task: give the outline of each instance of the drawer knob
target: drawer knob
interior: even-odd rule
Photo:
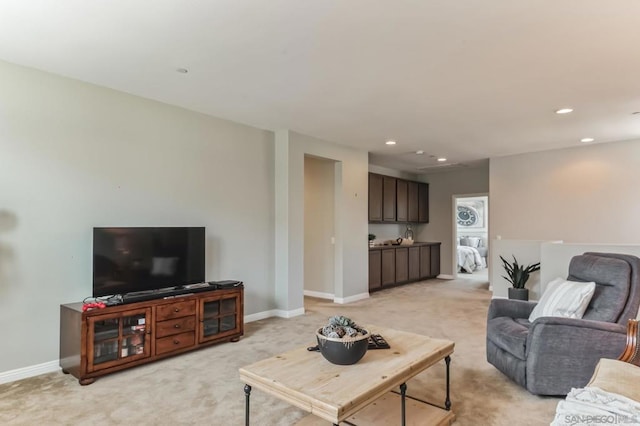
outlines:
[[[173,326],[177,329],[181,328],[180,327],[180,324],[176,324]]]
[[[176,345],[177,345],[181,342],[180,341],[176,339],[172,342]]]
[[[174,311],[175,313],[176,311],[176,313],[180,311],[180,309],[179,308],[175,308]]]

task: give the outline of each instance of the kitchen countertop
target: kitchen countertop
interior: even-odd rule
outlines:
[[[394,248],[408,248],[418,246],[439,245],[442,243],[440,242],[419,242],[415,241],[412,245],[378,245],[371,247],[369,247],[369,250],[378,250]]]

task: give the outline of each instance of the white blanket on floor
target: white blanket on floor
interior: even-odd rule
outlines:
[[[460,271],[472,272],[476,270],[484,267],[481,256],[476,248],[467,246],[462,246],[458,245],[457,248],[457,257],[458,267]]]
[[[551,426],[585,425],[593,426],[622,424],[635,425],[640,424],[640,402],[632,400],[621,395],[605,391],[596,387],[572,388],[566,399],[559,402],[556,409],[556,414]]]

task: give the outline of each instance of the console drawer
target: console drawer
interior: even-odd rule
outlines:
[[[156,338],[160,338],[189,331],[195,331],[195,316],[191,315],[193,316],[184,317],[171,320],[156,322]]]
[[[195,299],[190,301],[186,301],[166,304],[157,306],[156,311],[156,322],[192,315],[195,315],[196,307],[196,303]]]
[[[156,355],[164,354],[180,349],[189,347],[195,345],[195,332],[186,332],[179,334],[175,335],[156,339]]]

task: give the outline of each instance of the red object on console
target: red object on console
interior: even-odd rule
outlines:
[[[102,302],[92,302],[88,303],[84,303],[82,307],[82,311],[86,311],[91,309],[95,309],[96,308],[101,309],[106,307],[106,304]]]

